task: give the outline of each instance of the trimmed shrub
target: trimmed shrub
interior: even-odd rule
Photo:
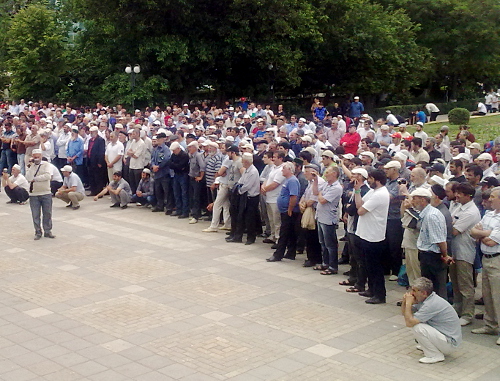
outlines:
[[[450,110],[448,114],[449,123],[453,125],[467,125],[469,121],[470,117],[470,111],[464,108],[455,108],[451,110]]]
[[[419,104],[407,105],[394,105],[377,108],[369,110],[370,115],[375,118],[383,118],[387,115],[385,110],[391,110],[394,115],[400,115],[406,118],[410,116],[412,112],[415,112],[418,107],[422,107],[426,102],[423,102]],[[454,108],[461,107],[472,111],[477,110],[476,99],[469,100],[465,100],[456,102],[440,103],[435,103],[440,110],[441,115],[450,113],[448,112]],[[423,111],[427,114],[426,110]]]

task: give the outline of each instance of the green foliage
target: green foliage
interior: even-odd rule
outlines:
[[[386,110],[390,109],[394,115],[400,115],[404,117],[409,117],[411,113],[416,111],[418,107],[422,107],[422,104],[412,104],[408,105],[392,105],[381,108],[377,108],[369,110],[370,115],[377,118],[384,117],[386,116]],[[453,109],[460,107],[460,108],[472,111],[476,109],[476,99],[462,101],[443,103],[435,103],[439,109],[441,114],[447,114]]]
[[[448,117],[450,124],[457,125],[466,125],[469,123],[470,115],[470,111],[464,108],[454,108],[448,113]]]
[[[50,99],[65,86],[64,77],[68,65],[66,49],[64,42],[65,34],[61,24],[57,19],[55,11],[49,9],[42,5],[32,4],[21,10],[13,16],[8,30],[6,34],[6,65],[11,73],[11,92],[13,97],[35,99]]]

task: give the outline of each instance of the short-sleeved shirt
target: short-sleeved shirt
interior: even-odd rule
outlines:
[[[9,178],[10,181],[14,184],[21,188],[26,189],[24,190],[29,191],[29,184],[25,177],[21,174],[20,173],[17,177],[11,176]]]
[[[114,161],[118,156],[123,156],[124,154],[124,148],[123,143],[122,143],[118,141],[115,143],[110,142],[107,146],[105,152],[106,157],[107,156],[108,160],[110,163]],[[121,171],[123,163],[122,160],[118,160],[113,166],[113,171]]]
[[[299,197],[300,193],[300,184],[297,178],[292,175],[289,179],[285,178],[285,182],[282,184],[279,196],[277,198],[277,206],[280,213],[286,213],[288,210],[289,203],[291,196],[295,196]],[[293,210],[295,212],[300,212],[299,205],[299,201],[297,198],[297,202]]]
[[[498,244],[490,247],[481,242],[481,250],[483,254],[493,254],[500,253],[500,213],[496,213],[493,209],[493,211],[487,211],[481,220],[481,224],[484,230],[492,230],[488,238],[492,239],[494,241]]]
[[[383,186],[377,189],[372,189],[362,198],[363,202],[362,207],[369,212],[359,217],[355,234],[362,239],[371,242],[382,242],[385,238],[388,212],[390,200],[389,192],[385,186]]]
[[[323,224],[328,225],[338,225],[338,212],[339,202],[342,195],[343,190],[341,185],[340,185],[339,181],[336,181],[330,185],[327,181],[318,186],[319,190],[323,197],[328,201],[322,205],[319,201],[317,204],[316,213],[316,217],[317,221]]]
[[[272,168],[265,184],[266,186],[271,184],[275,182],[280,185],[273,190],[266,192],[266,203],[276,203],[281,191],[282,184],[284,183],[286,179],[282,173],[282,165],[279,166],[275,166]]]
[[[113,190],[114,189],[115,190],[119,188],[120,189],[124,190],[131,198],[132,194],[132,191],[130,186],[128,182],[122,178],[118,181],[119,182],[114,181],[110,184]]]
[[[75,173],[71,173],[68,177],[64,177],[63,182],[63,186],[67,187],[65,188],[70,188],[74,186],[76,187],[76,192],[80,193],[84,195],[85,195],[85,189],[80,178]]]
[[[434,328],[446,336],[448,342],[456,347],[459,346],[462,341],[462,333],[458,315],[453,307],[449,303],[434,292],[433,292],[421,303],[415,305],[416,312],[414,313],[414,317],[422,323],[425,323]]]
[[[397,179],[393,180],[388,179],[386,185],[385,185],[388,190],[391,197],[390,202],[388,214],[388,219],[395,220],[400,220],[401,218],[400,211],[402,200],[405,198],[400,196],[399,191],[399,185]]]
[[[444,215],[437,209],[429,204],[420,212],[420,217],[422,221],[420,232],[417,242],[418,249],[422,251],[430,251],[436,253],[441,253],[438,243],[445,242],[447,241],[447,236],[446,221]]]
[[[451,251],[455,260],[463,260],[473,265],[476,254],[476,240],[470,236],[470,231],[481,219],[479,210],[472,200],[465,205],[461,205],[453,210],[452,219],[453,227],[461,233],[461,234],[454,236],[451,241]]]
[[[227,183],[229,188],[232,189],[237,182],[238,182],[241,177],[241,173],[240,170],[243,166],[242,165],[242,161],[240,157],[239,156],[237,160],[233,160],[231,165],[228,169],[227,179]]]
[[[205,160],[202,153],[201,152],[197,152],[194,154],[189,154],[189,177],[195,178],[200,176],[201,172],[205,172],[205,167],[206,165]]]

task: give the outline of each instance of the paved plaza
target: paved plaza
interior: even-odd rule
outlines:
[[[495,337],[470,334],[471,326],[464,328],[464,344],[442,364],[426,365],[417,363],[421,356],[395,304],[405,290],[393,282],[388,282],[388,303],[384,305],[367,305],[364,298],[346,293],[344,287],[337,285],[343,276],[322,276],[316,271],[302,267],[303,256],[277,263],[265,262],[271,253],[269,245],[259,243],[249,246],[224,242],[225,233],[200,233],[209,223],[204,221],[195,225],[132,205],[126,210],[110,209],[107,196],[95,203],[88,196],[77,211],[69,210],[60,200],[54,200],[54,240],[46,238],[34,242],[29,205],[5,205],[5,192],[0,193],[0,380],[106,380],[181,380],[185,381],[240,380],[249,381],[272,380],[379,381],[474,380],[500,380],[500,347],[495,345]]]

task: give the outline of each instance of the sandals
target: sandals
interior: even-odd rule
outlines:
[[[346,292],[351,293],[358,293],[363,291],[365,290],[358,289],[355,287],[348,287],[350,288],[346,289]]]
[[[346,286],[354,286],[355,283],[353,283],[347,280],[343,280],[345,281],[339,282],[339,285]]]
[[[327,270],[328,268],[328,266],[320,264],[316,265],[313,269],[313,270],[320,271]]]
[[[333,275],[338,273],[338,271],[337,270],[327,269],[325,270],[320,272],[321,275]]]

